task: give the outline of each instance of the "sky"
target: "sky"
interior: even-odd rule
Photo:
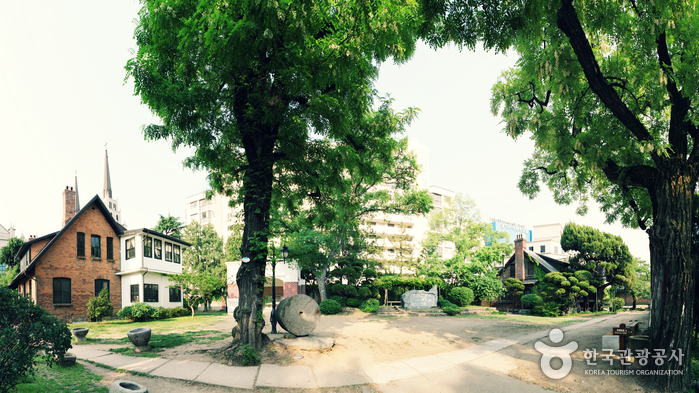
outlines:
[[[18,235],[43,235],[60,229],[62,217],[62,190],[73,185],[77,171],[79,198],[83,204],[96,195],[102,195],[105,151],[105,143],[108,151],[113,195],[118,201],[126,224],[130,229],[155,226],[160,215],[184,216],[184,199],[209,188],[205,171],[194,172],[181,164],[192,152],[191,148],[173,151],[168,141],[145,141],[141,127],[159,122],[133,92],[133,82],[126,79],[124,67],[136,46],[132,36],[140,4],[133,0],[104,2],[71,0],[59,2],[43,0],[32,2],[0,2],[0,207],[0,226],[16,228]],[[503,124],[490,112],[490,89],[504,70],[514,65],[516,54],[496,55],[492,53],[463,51],[453,47],[437,50],[419,44],[415,57],[403,65],[383,64],[375,87],[380,95],[393,97],[395,109],[420,108],[420,115],[407,130],[407,136],[417,139],[429,149],[429,183],[473,197],[484,221],[493,218],[523,225],[530,229],[535,225],[574,222],[621,236],[634,256],[649,261],[648,238],[645,232],[607,224],[597,205],[592,204],[585,217],[575,215],[575,206],[558,206],[545,188],[535,200],[530,200],[517,189],[522,163],[533,153],[533,143],[526,137],[514,141],[502,132]]]

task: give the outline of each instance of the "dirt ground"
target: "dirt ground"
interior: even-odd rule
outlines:
[[[278,345],[262,362],[283,365],[301,365],[354,369],[378,363],[441,353],[474,346],[494,339],[522,336],[530,333],[549,330],[560,326],[496,319],[402,316],[383,317],[356,312],[333,316],[323,316],[313,335],[335,338],[335,347],[328,352],[288,351]],[[546,389],[564,392],[645,392],[642,377],[624,375],[586,375],[586,370],[610,370],[613,374],[618,368],[618,361],[612,366],[598,357],[596,366],[586,366],[583,350],[594,348],[601,352],[601,336],[623,321],[648,319],[648,312],[628,312],[604,317],[605,321],[591,326],[566,332],[562,342],[556,345],[546,338],[519,345],[515,345],[477,360],[479,365],[541,386]],[[90,369],[104,377],[103,384],[107,386],[117,379],[128,379],[145,384],[151,393],[210,392],[238,392],[238,390],[167,379],[126,375],[87,364]],[[533,348],[535,341],[541,341],[552,346],[559,346],[572,340],[578,343],[578,349],[572,354],[573,368],[569,375],[559,380],[551,380],[542,373],[540,366],[541,354]],[[166,350],[160,354],[164,357],[200,361],[221,362],[200,350],[222,347],[231,341],[228,339],[204,345],[190,344]],[[321,392],[342,392],[381,391],[379,386],[355,386],[335,389],[320,389]],[[230,317],[212,329],[227,332],[234,326],[234,320]],[[113,345],[95,345],[96,350],[116,347]],[[293,392],[299,390],[289,389],[274,389],[275,392]],[[263,331],[269,334],[269,324]],[[271,389],[256,389],[263,392]],[[292,355],[303,355],[299,359]]]

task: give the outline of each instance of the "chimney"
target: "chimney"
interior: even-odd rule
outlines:
[[[522,234],[518,234],[514,242],[515,246],[515,278],[524,281],[525,277],[525,260],[524,251],[526,247],[526,241]]]
[[[76,213],[76,192],[70,187],[66,186],[66,188],[63,192],[63,219],[62,226],[66,225],[68,221],[74,217]]]

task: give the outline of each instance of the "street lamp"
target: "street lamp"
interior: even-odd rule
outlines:
[[[276,249],[273,249],[272,274],[272,309],[270,317],[270,321],[272,325],[271,330],[271,334],[277,334],[277,330],[276,327],[277,323],[276,316],[276,278],[275,274],[276,260]],[[285,264],[285,258],[289,256],[289,249],[284,244],[280,250]]]

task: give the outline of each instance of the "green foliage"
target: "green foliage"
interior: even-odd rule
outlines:
[[[453,305],[449,300],[442,298],[440,299],[438,299],[437,303],[438,307],[442,308],[446,306]]]
[[[175,238],[180,239],[181,237],[181,231],[184,226],[183,222],[180,222],[178,217],[172,217],[169,213],[168,216],[159,215],[159,220],[156,226],[153,230]]]
[[[363,298],[367,298],[371,297],[372,293],[371,289],[368,287],[358,287],[357,289],[357,293],[358,297]]]
[[[323,315],[331,315],[339,313],[342,309],[342,305],[338,302],[332,299],[327,299],[322,301],[319,305],[320,310]]]
[[[347,297],[343,296],[336,295],[329,298],[328,300],[333,300],[337,302],[343,307],[347,306],[346,305]]]
[[[6,287],[0,287],[0,392],[7,392],[20,382],[26,375],[31,375],[39,354],[43,354],[44,361],[50,366],[54,363],[54,356],[62,357],[70,347],[71,334],[67,326],[29,299]]]
[[[8,267],[5,272],[1,273],[0,274],[0,286],[5,287],[9,286],[12,281],[16,276],[18,274],[19,266],[15,265],[16,266]]]
[[[534,315],[545,317],[558,317],[561,313],[559,304],[555,302],[546,302],[542,304],[535,305],[532,311]]]
[[[442,311],[447,314],[451,316],[457,315],[461,313],[461,308],[453,304],[449,304],[447,305],[442,307]]]
[[[622,298],[618,297],[614,297],[612,300],[612,304],[613,308],[615,311],[622,310],[625,304],[625,300]]]
[[[230,226],[231,232],[230,236],[226,240],[224,250],[224,255],[225,261],[236,261],[241,260],[242,257],[241,252],[243,227],[241,223],[237,223]]]
[[[198,221],[193,221],[185,227],[181,238],[192,245],[183,252],[183,270],[200,274],[210,275],[224,279],[226,270],[224,261],[223,240],[216,232],[214,226],[210,223],[202,226]]]
[[[122,319],[127,319],[138,322],[143,322],[152,319],[156,309],[148,304],[142,302],[138,302],[128,306],[124,307],[118,312],[118,316]]]
[[[470,288],[458,287],[453,287],[449,292],[449,298],[457,305],[462,307],[467,306],[471,304],[475,298],[474,293]]]
[[[113,307],[109,298],[109,293],[107,289],[103,288],[97,297],[90,298],[87,303],[87,316],[95,321],[100,322],[105,318],[110,318],[113,314]]]
[[[427,290],[431,289],[434,285],[444,285],[444,282],[440,279],[436,277],[419,277],[411,276],[407,277],[395,275],[383,275],[375,280],[372,285],[378,289],[391,289],[395,287],[414,288],[416,289]]]
[[[17,266],[19,261],[15,261],[14,258],[16,254],[24,243],[22,239],[15,237],[11,237],[8,241],[7,245],[1,248],[0,249],[0,264],[3,264],[9,267]]]
[[[531,307],[543,304],[543,301],[542,297],[536,294],[527,294],[522,296],[521,301],[523,305],[529,306]]]
[[[363,301],[357,298],[348,298],[346,302],[346,305],[349,307],[358,307],[362,302]]]
[[[241,361],[243,366],[253,365],[257,365],[260,363],[261,357],[260,355],[254,347],[247,345],[243,345],[240,350],[241,356]]]
[[[182,274],[176,275],[168,275],[170,281],[176,283],[169,287],[181,288],[183,297],[187,305],[190,307],[192,316],[194,315],[195,308],[200,304],[214,299],[219,298],[225,294],[227,290],[227,285],[224,277],[213,273],[201,273],[183,272]]]
[[[379,301],[376,299],[367,299],[359,306],[360,310],[366,313],[375,313],[378,311],[379,307]]]

